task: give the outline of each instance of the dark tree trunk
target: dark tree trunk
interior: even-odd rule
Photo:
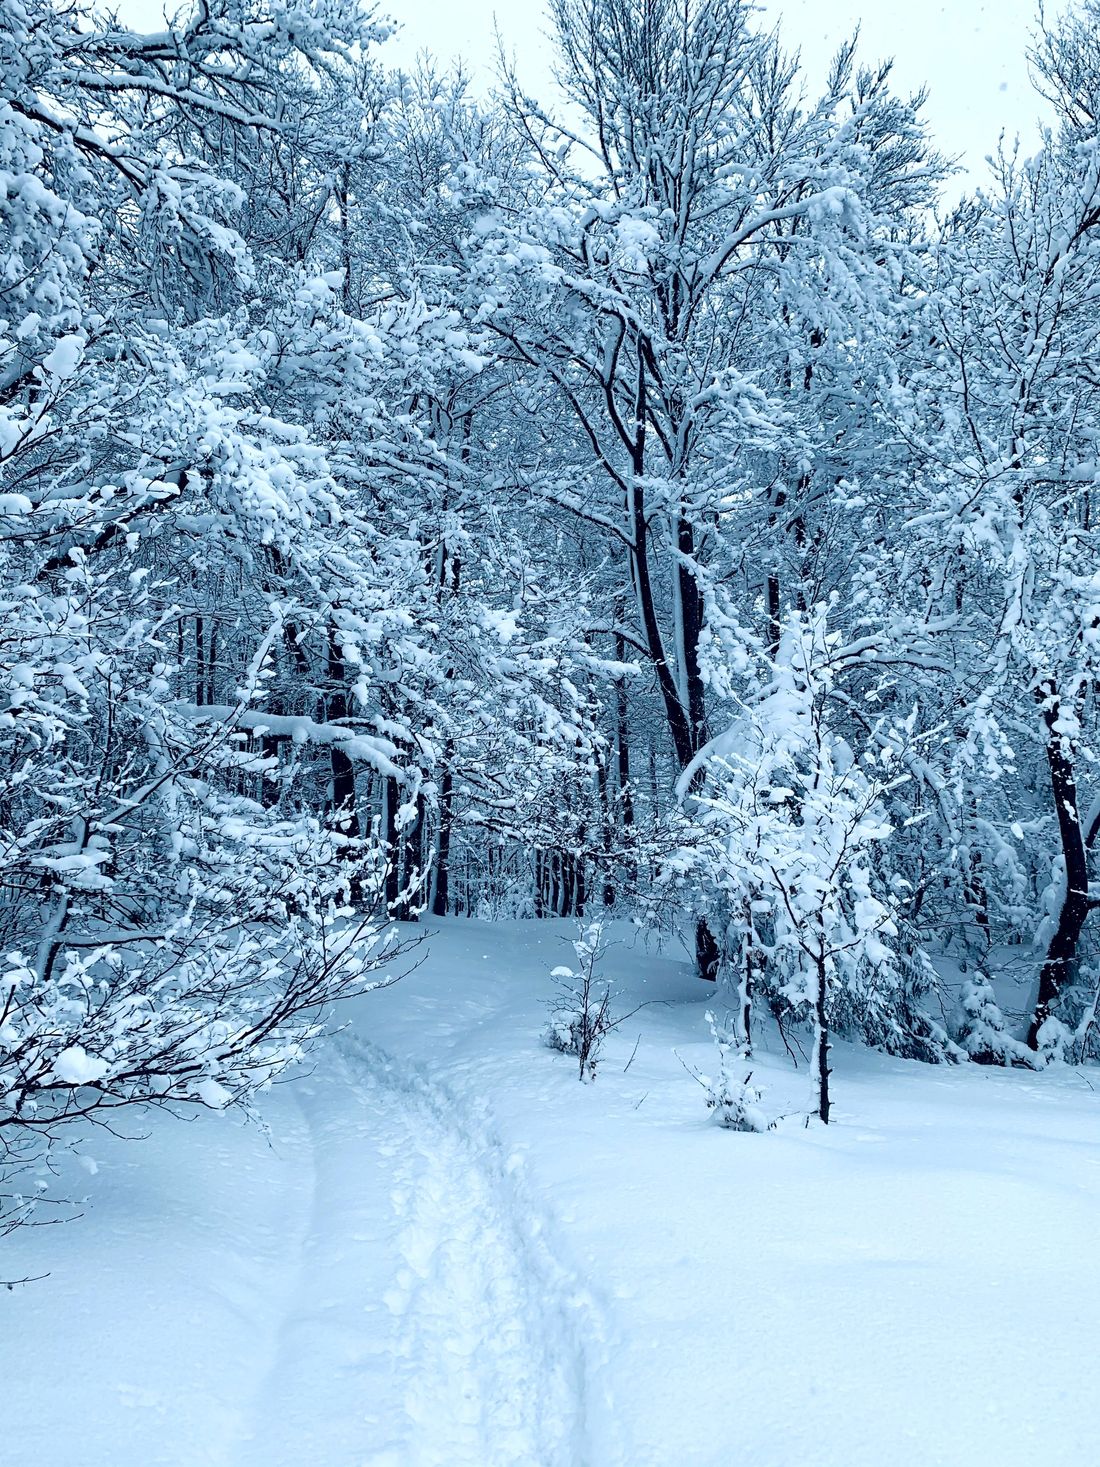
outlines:
[[[561,916],[566,917],[574,915],[575,881],[575,865],[573,856],[567,852],[562,854],[562,905]]]
[[[387,866],[384,885],[384,895],[387,911],[391,915],[395,915],[399,902],[401,883],[400,859],[396,823],[396,817],[399,801],[399,786],[397,781],[387,777],[383,782],[383,808],[382,835],[387,851]]]
[[[743,1043],[746,1053],[751,1052],[752,1042],[752,1006],[755,987],[753,969],[751,965],[746,968],[739,1004],[739,1015],[740,1037]]]
[[[613,906],[615,899],[615,885],[612,876],[612,853],[615,843],[615,834],[607,765],[602,754],[598,761],[596,774],[597,800],[602,827],[602,854],[597,864],[603,875],[602,900],[605,907]]]
[[[356,799],[355,774],[353,763],[337,743],[330,746],[331,790],[331,809],[343,817],[343,829],[351,836],[357,838],[361,833]],[[334,631],[330,631],[328,649],[328,675],[331,687],[327,703],[327,717],[330,722],[346,719],[349,711],[349,703],[344,685],[346,674],[344,658],[336,639]]]
[[[337,746],[333,744],[331,758],[331,774],[332,804],[334,811],[339,812],[343,819],[343,829],[351,836],[356,837],[360,834],[355,798],[355,773],[353,763]]]
[[[827,991],[825,957],[817,957],[816,963],[815,1028],[815,1052],[814,1056],[819,1107],[818,1114],[824,1125],[829,1123],[831,1104],[829,1088],[830,1070],[828,1060],[830,1048],[826,1005]]]
[[[970,857],[969,872],[964,878],[964,898],[974,914],[974,919],[984,938],[987,948],[991,946],[993,941],[988,901],[988,894],[982,873],[982,860],[980,852],[973,852]]]
[[[677,546],[679,554],[677,570],[682,626],[682,643],[680,651],[682,657],[692,758],[704,746],[708,737],[705,712],[705,694],[699,659],[699,646],[704,616],[703,600],[692,565],[695,557],[694,530],[689,520],[680,516],[677,521]]]
[[[781,594],[779,574],[773,571],[768,574],[766,588],[766,607],[768,627],[767,653],[773,659],[778,655],[781,633]]]
[[[341,828],[349,838],[357,841],[361,834],[356,792],[355,768],[351,760],[336,743],[330,744],[331,797],[331,809],[341,822]],[[336,638],[334,629],[330,629],[328,643],[328,675],[331,687],[327,703],[327,716],[329,721],[345,719],[349,711],[349,704],[344,684],[346,676],[345,659]],[[362,898],[361,882],[352,879],[349,893],[351,902],[356,905]]]
[[[206,683],[207,691],[206,700],[208,707],[216,702],[215,664],[216,660],[217,636],[217,622],[212,619],[210,624],[206,670]]]
[[[1051,1016],[1063,990],[1072,977],[1082,930],[1090,908],[1088,888],[1088,842],[1094,832],[1083,832],[1079,816],[1075,778],[1071,760],[1055,727],[1059,717],[1059,705],[1048,685],[1038,693],[1044,703],[1043,716],[1048,730],[1047,755],[1065,868],[1065,889],[1055,931],[1050,941],[1040,974],[1037,1000],[1027,1037],[1028,1047],[1037,1050],[1039,1032],[1047,1018]]]
[[[645,366],[642,352],[639,346],[632,467],[633,481],[631,488],[632,568],[639,611],[649,653],[656,673],[677,760],[681,770],[686,769],[702,745],[695,740],[705,737],[703,687],[698,665],[698,635],[701,624],[698,587],[690,573],[687,605],[681,600],[682,616],[692,618],[694,629],[690,632],[685,619],[683,645],[689,708],[685,708],[661,638],[648,562],[648,525],[644,489],[646,421],[647,409]],[[710,982],[717,978],[719,948],[705,920],[698,921],[695,934],[696,958],[700,977]],[[689,523],[681,519],[678,523],[678,543],[687,543],[693,554]],[[681,580],[681,599],[685,589]]]
[[[416,802],[416,815],[412,826],[401,833],[402,858],[401,863],[401,893],[395,914],[398,920],[412,922],[419,921],[419,909],[412,893],[423,867],[423,837],[425,825],[424,815],[425,809],[423,794],[418,794]]]
[[[695,938],[695,950],[696,962],[700,978],[713,982],[717,980],[720,963],[720,949],[706,920],[701,918],[696,925]]]
[[[694,540],[691,523],[681,517],[677,526],[677,539],[680,558],[678,569],[682,635],[681,655],[683,662],[683,676],[688,699],[688,717],[692,759],[706,743],[707,733],[705,714],[704,689],[700,668],[698,651],[703,619],[702,598],[694,574],[683,561],[694,557]],[[696,960],[700,979],[716,982],[720,963],[720,948],[706,920],[701,918],[696,925]]]
[[[204,618],[199,614],[195,620],[195,701],[197,706],[205,706],[205,667]]]
[[[453,776],[450,765],[450,747],[444,749],[444,769],[440,784],[439,825],[435,856],[431,909],[432,915],[442,917],[447,915],[449,904],[449,873],[451,846],[453,796]]]
[[[615,685],[615,711],[618,796],[621,822],[624,830],[632,826],[634,822],[634,811],[630,769],[630,749],[627,719],[628,710],[625,678],[619,677]],[[615,641],[615,654],[618,661],[625,662],[625,642],[623,637],[617,634]],[[616,612],[617,620],[623,616],[623,610],[620,603]]]
[[[648,545],[649,528],[644,486],[647,407],[647,395],[644,359],[639,345],[635,408],[634,439],[631,451],[633,481],[630,493],[630,512],[632,536],[631,563],[639,613],[651,662],[655,671],[678,763],[682,769],[689,764],[694,754],[691,727],[687,711],[682,704],[673,671],[668,662],[658,619],[650,571]]]

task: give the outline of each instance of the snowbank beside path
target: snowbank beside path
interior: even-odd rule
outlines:
[[[601,1302],[609,1338],[607,1387],[628,1439],[630,1467],[932,1467],[1085,1467],[1093,1462],[1100,1389],[1092,1358],[1100,1285],[1092,1241],[1100,1211],[1100,1080],[1068,1069],[1035,1075],[895,1061],[838,1043],[835,1059],[836,1124],[806,1129],[793,1117],[768,1136],[730,1133],[713,1126],[686,1066],[713,1073],[714,1056],[704,1015],[717,996],[695,978],[690,965],[631,946],[625,928],[607,963],[622,988],[621,1009],[652,1001],[610,1039],[594,1086],[577,1083],[574,1062],[539,1045],[552,966],[568,960],[573,924],[520,924],[500,929],[458,921],[445,924],[432,959],[406,986],[379,995],[368,1020],[379,1042],[443,1074],[458,1093],[484,1098],[501,1132],[526,1158],[552,1209],[566,1247]],[[773,1036],[755,1068],[772,1115],[807,1109],[810,1082]]]
[[[298,1245],[308,1225],[308,1138],[290,1090],[282,1086],[270,1098],[270,1112],[279,1140],[270,1148],[259,1129],[236,1124],[227,1116],[199,1112],[186,1122],[164,1115],[128,1119],[130,1134],[148,1133],[145,1140],[120,1140],[102,1131],[89,1134],[80,1149],[98,1168],[93,1176],[69,1163],[53,1190],[86,1199],[79,1220],[52,1227],[22,1230],[0,1243],[4,1277],[47,1272],[41,1281],[1,1295],[0,1363],[6,1381],[2,1460],[63,1467],[213,1467],[226,1461],[226,1449],[239,1430],[242,1402],[249,1400],[287,1303]]]

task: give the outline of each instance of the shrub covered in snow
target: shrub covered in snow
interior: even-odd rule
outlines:
[[[725,1129],[759,1133],[770,1128],[761,1106],[763,1091],[752,1084],[751,1060],[744,1042],[726,1025],[721,1025],[711,1011],[705,1015],[718,1051],[719,1065],[716,1077],[705,1080],[708,1107],[717,1123]]]
[[[998,1004],[988,975],[979,969],[963,986],[960,999],[965,1019],[959,1043],[973,1061],[981,1064],[1034,1066],[1037,1058],[1035,1053],[1010,1033],[1006,1020]]]

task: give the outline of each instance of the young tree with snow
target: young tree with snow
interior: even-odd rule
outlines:
[[[831,1030],[835,1025],[899,1052],[931,1052],[931,1027],[916,1008],[917,993],[897,955],[903,919],[899,888],[880,850],[891,833],[884,802],[907,776],[898,772],[892,747],[866,748],[859,757],[838,729],[837,707],[831,703],[833,661],[843,639],[828,629],[824,608],[805,618],[794,612],[785,624],[770,678],[730,728],[702,750],[696,765],[702,780],[693,796],[694,768],[681,779],[681,796],[688,804],[688,838],[668,863],[663,880],[683,897],[686,887],[697,891],[722,942],[725,973],[736,989],[736,1040],[744,1061],[751,1051],[751,1005],[762,1000],[812,1027],[814,1111],[827,1124],[831,1105],[829,1055]]]

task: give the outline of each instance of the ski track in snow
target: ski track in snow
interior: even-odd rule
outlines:
[[[593,1440],[607,1430],[614,1414],[603,1401],[596,1432],[588,1408],[587,1385],[602,1352],[599,1310],[550,1245],[545,1215],[526,1192],[522,1160],[506,1152],[483,1115],[422,1074],[348,1034],[333,1042],[316,1074],[294,1086],[314,1170],[310,1221],[297,1245],[298,1273],[289,1286],[282,1318],[256,1371],[261,1377],[240,1439],[226,1457],[233,1467],[581,1467],[604,1467],[620,1458],[610,1442]]]

